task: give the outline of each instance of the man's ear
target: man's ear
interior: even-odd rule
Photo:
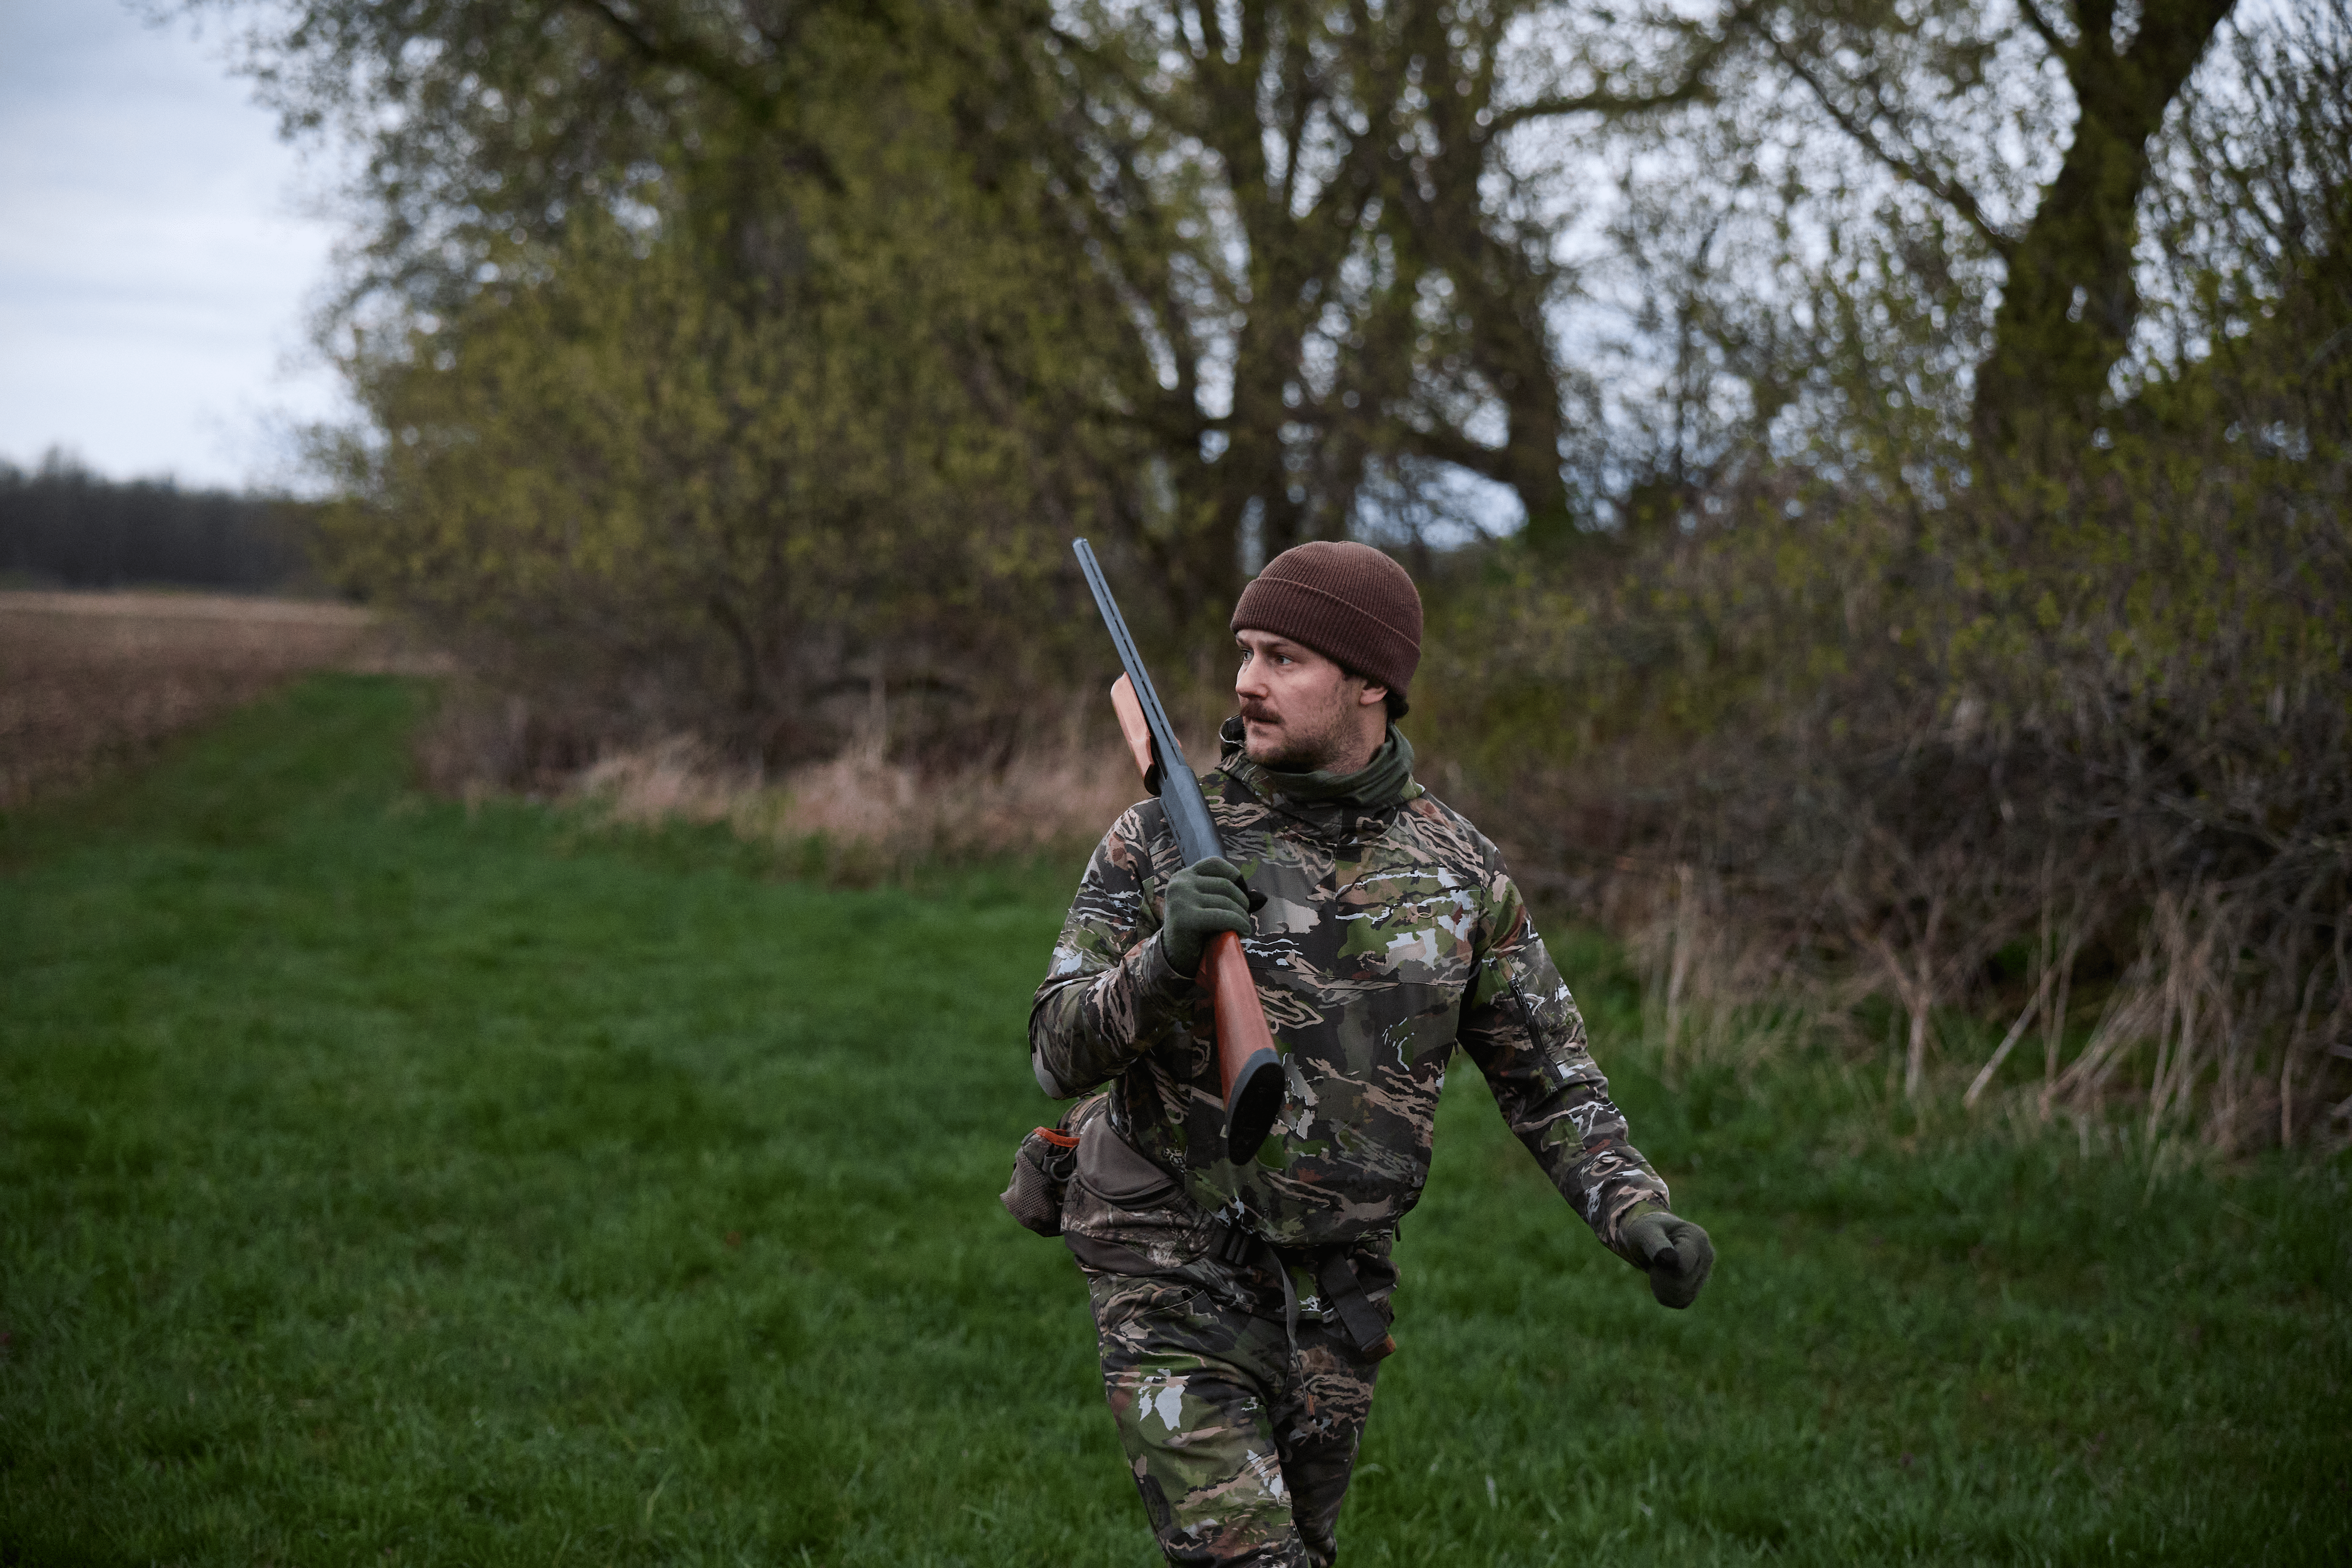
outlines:
[[[1385,703],[1388,694],[1388,689],[1385,685],[1367,680],[1363,685],[1357,699],[1360,705],[1370,705]]]

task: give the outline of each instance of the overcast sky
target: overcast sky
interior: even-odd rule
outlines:
[[[236,486],[290,479],[286,429],[336,411],[335,382],[306,347],[304,320],[326,281],[333,226],[304,211],[318,185],[242,80],[227,74],[219,25],[149,26],[120,0],[0,0],[0,458],[28,465],[52,446],[64,446],[109,476],[174,475],[184,482]]]

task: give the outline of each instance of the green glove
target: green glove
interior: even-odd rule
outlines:
[[[1662,1305],[1677,1310],[1690,1307],[1709,1276],[1714,1261],[1714,1250],[1705,1230],[1664,1210],[1651,1210],[1624,1222],[1620,1232],[1624,1252],[1631,1258],[1644,1260],[1654,1296]]]
[[[1238,869],[1222,858],[1209,857],[1171,877],[1164,901],[1162,940],[1165,960],[1175,972],[1191,977],[1198,971],[1208,942],[1216,932],[1229,931],[1244,936],[1252,931],[1251,911],[1255,907]]]

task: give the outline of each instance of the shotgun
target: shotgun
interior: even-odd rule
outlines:
[[[1126,672],[1110,689],[1115,712],[1148,790],[1160,799],[1186,866],[1223,854],[1206,804],[1095,555],[1086,539],[1077,539],[1073,548]],[[1239,938],[1228,931],[1212,937],[1196,978],[1212,994],[1221,1085],[1224,1099],[1226,1153],[1231,1163],[1244,1163],[1257,1152],[1284,1101],[1284,1073]]]

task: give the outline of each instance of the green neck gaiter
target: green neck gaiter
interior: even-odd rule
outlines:
[[[1300,773],[1259,769],[1269,789],[1297,803],[1335,803],[1372,809],[1392,805],[1409,797],[1412,788],[1412,764],[1414,756],[1408,742],[1392,724],[1382,745],[1361,770],[1343,775],[1323,771]]]

